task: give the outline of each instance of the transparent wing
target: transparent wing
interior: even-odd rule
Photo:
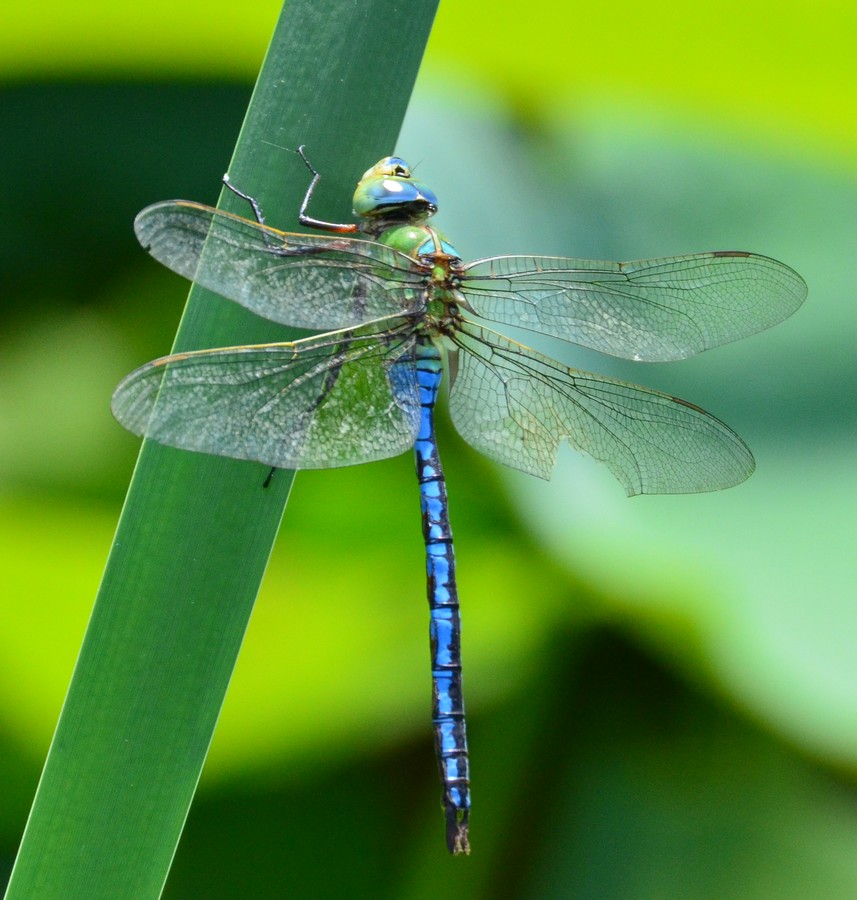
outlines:
[[[420,414],[414,355],[415,341],[410,323],[403,321],[391,331],[379,332],[370,328],[324,334],[295,342],[187,352],[155,360],[131,373],[119,384],[112,398],[112,413],[125,428],[169,446],[236,458],[254,460],[280,468],[327,468],[367,462],[399,454],[414,445]]]
[[[453,337],[461,351],[454,369],[450,397],[451,417],[460,434],[479,451],[503,464],[549,479],[561,440],[603,462],[622,483],[628,495],[644,493],[690,493],[722,489],[744,481],[754,470],[754,459],[742,439],[718,419],[682,400],[628,383],[572,369],[468,321]]]
[[[422,307],[424,278],[411,258],[379,243],[335,236],[302,235],[282,232],[204,205],[188,201],[165,201],[145,208],[135,219],[135,232],[143,247],[170,269],[272,321],[307,329],[331,329],[355,326],[383,317],[416,311]]]
[[[767,257],[736,251],[720,251],[693,255],[619,263],[554,257],[505,256],[479,260],[465,266],[462,289],[476,314],[491,321],[516,326],[552,336],[619,357],[643,361],[663,361],[681,359],[768,328],[792,314],[806,298],[807,288],[801,277],[788,266]]]

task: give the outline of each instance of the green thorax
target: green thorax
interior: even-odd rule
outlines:
[[[393,248],[415,259],[435,254],[442,254],[460,259],[459,255],[455,249],[447,240],[443,234],[427,224],[409,224],[389,227],[375,237],[377,241]]]

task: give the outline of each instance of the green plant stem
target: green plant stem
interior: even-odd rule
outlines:
[[[261,488],[267,471],[261,465],[188,453],[144,442],[91,618],[6,895],[7,900],[155,898],[161,895],[292,483],[292,473],[278,472],[269,489]],[[284,6],[228,171],[235,185],[259,198],[271,223],[293,230],[308,174],[300,158],[284,149],[306,144],[313,163],[324,175],[312,212],[321,217],[348,220],[348,203],[356,178],[379,157],[392,151],[437,6],[437,0],[333,2],[329,0],[293,0]],[[194,286],[174,345],[180,349],[282,340],[288,332]],[[233,195],[221,195],[228,207],[247,213]]]

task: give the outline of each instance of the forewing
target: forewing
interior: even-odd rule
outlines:
[[[627,494],[688,493],[722,489],[744,481],[754,470],[753,456],[742,440],[727,426],[704,411],[677,398],[617,380],[572,369],[470,322],[454,335],[459,352],[450,395],[451,416],[458,431],[474,447],[497,462],[549,479],[561,440],[603,462],[624,486]]]
[[[201,204],[188,201],[165,201],[145,208],[135,219],[135,231],[142,246],[170,269],[272,321],[307,329],[334,329],[356,326],[387,316],[420,310],[423,302],[423,278],[411,258],[379,243],[342,237],[286,233]]]
[[[131,373],[118,386],[111,401],[114,415],[125,428],[167,445],[205,453],[257,461],[280,468],[329,468],[360,463],[394,456],[414,445],[420,414],[411,326],[406,320],[390,331],[382,332],[368,328],[330,333],[295,342],[188,352],[155,360]]]
[[[693,255],[619,263],[554,257],[508,256],[479,260],[464,267],[462,290],[476,314],[491,321],[519,327],[552,336],[619,357],[643,361],[677,360],[764,330],[791,315],[806,298],[807,288],[800,276],[789,267],[771,258],[743,252],[720,251]]]

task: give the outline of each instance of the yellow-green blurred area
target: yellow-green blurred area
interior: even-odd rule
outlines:
[[[169,898],[428,896],[647,898],[857,897],[857,652],[856,303],[852,272],[857,238],[857,132],[853,4],[609,5],[592,10],[537,0],[525,5],[445,0],[398,150],[441,198],[438,223],[466,257],[528,252],[621,260],[715,249],[748,249],[786,261],[807,279],[810,298],[792,319],[768,332],[679,364],[643,367],[524,338],[567,362],[659,388],[703,406],[740,432],[756,453],[758,470],[746,485],[715,495],[627,499],[604,468],[564,452],[550,484],[501,470],[471,451],[443,421],[441,438],[458,549],[474,798],[471,859],[446,858],[430,735],[427,621],[417,490],[409,457],[351,469],[299,474],[167,890]],[[168,350],[188,287],[137,247],[130,224],[140,207],[171,196],[214,202],[279,5],[273,2],[240,9],[211,2],[137,6],[44,4],[5,12],[0,35],[0,315],[0,797],[0,876],[8,875],[96,591],[139,444],[109,417],[109,394],[126,371]]]

